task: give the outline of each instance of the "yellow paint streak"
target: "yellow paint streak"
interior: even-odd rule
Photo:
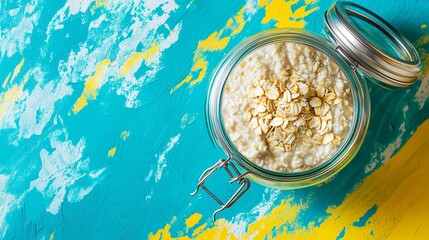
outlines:
[[[237,14],[237,15],[233,17],[234,19],[233,23],[236,23],[236,27],[235,25],[231,34],[233,36],[241,32],[243,29],[245,25],[244,12],[246,8],[244,6]],[[251,6],[252,5],[248,6],[251,7]]]
[[[119,70],[120,76],[123,76],[129,73],[131,70],[132,69],[143,61],[143,53],[141,52],[136,52],[132,54],[131,55],[124,63],[120,68]]]
[[[198,49],[202,52],[210,51],[214,51],[222,49],[226,47],[230,39],[228,36],[223,38],[221,37],[223,32],[223,30],[218,31],[220,32],[215,32],[210,35],[209,36],[207,39],[200,41],[199,41],[198,45]]]
[[[202,81],[206,74],[208,68],[207,53],[222,50],[229,44],[230,38],[242,32],[246,23],[245,14],[246,10],[251,10],[254,6],[247,4],[240,9],[235,15],[228,20],[223,28],[210,34],[206,39],[199,41],[197,48],[194,53],[193,62],[190,73],[180,82],[170,90],[170,95],[187,83],[192,86]],[[267,23],[271,21],[276,21],[275,27],[303,28],[305,26],[305,22],[304,18],[319,8],[313,6],[313,1],[307,1],[303,2],[299,0],[288,1],[280,0],[260,0],[259,6],[265,8],[265,15],[261,23]],[[302,5],[295,10],[292,10],[298,3]]]
[[[10,78],[11,74],[10,72],[5,79],[2,85],[2,88],[5,88]]]
[[[12,84],[14,80],[18,75],[20,72],[23,65],[24,65],[25,59],[22,59],[15,67],[13,72],[14,73],[9,73],[3,82],[2,87],[5,88],[8,83],[11,84]],[[10,75],[12,74],[12,76]]]
[[[420,37],[417,41],[417,45],[420,46],[421,46],[428,43],[429,41],[429,35],[424,36]]]
[[[195,237],[195,236],[200,234],[204,231],[207,226],[207,223],[205,223],[201,225],[196,228],[195,229],[192,234],[193,237]]]
[[[97,7],[106,6],[106,5],[108,1],[109,0],[96,0],[95,3],[96,8]]]
[[[424,35],[420,37],[419,37],[414,44],[415,45],[417,46],[417,49],[423,62],[423,69],[422,74],[421,74],[419,79],[423,81],[424,81],[425,77],[429,72],[429,50],[428,46],[426,46],[429,42],[429,35]]]
[[[73,108],[73,113],[75,114],[82,110],[86,105],[87,107],[88,101],[87,103],[87,98],[83,95],[81,95],[76,101]]]
[[[219,220],[215,222],[214,227],[212,228],[207,229],[194,238],[192,238],[197,240],[216,239],[228,239],[228,236],[230,240],[235,239],[237,239],[234,235],[233,233],[229,234],[229,230],[232,226],[233,225],[227,222],[227,221],[223,219],[219,219]]]
[[[150,61],[150,59],[156,55],[159,51],[159,44],[157,42],[153,42],[150,47],[151,48],[147,49],[144,53],[143,51],[143,58],[149,61]]]
[[[130,131],[124,131],[120,134],[120,138],[125,141],[130,135]]]
[[[416,239],[423,239],[429,235],[429,195],[427,191],[429,187],[429,144],[429,120],[426,120],[395,156],[365,179],[361,186],[347,197],[342,204],[329,210],[332,215],[323,222],[318,228],[314,228],[305,236],[309,239],[318,239],[316,237],[335,238],[344,227],[347,239],[361,239],[373,232],[373,239],[403,239],[404,235]],[[376,213],[368,219],[367,224],[363,227],[356,227],[351,224],[356,221],[375,205],[378,207]]]
[[[170,231],[171,225],[170,224],[166,224],[166,226],[162,229],[158,230],[155,234],[149,234],[149,240],[159,240],[157,239],[169,240],[173,239],[178,240],[189,240],[192,239],[186,236],[182,237],[178,237],[172,238],[171,233],[170,235]]]
[[[92,8],[90,9],[92,14],[94,14],[96,9],[103,7],[105,7],[107,4],[108,0],[95,0],[94,2],[94,6],[90,7]]]
[[[286,202],[282,201],[280,205],[274,208],[269,214],[254,222],[249,224],[247,233],[241,238],[245,239],[249,239],[252,237],[255,239],[264,239],[264,237],[272,238],[272,231],[277,228],[279,228],[287,223],[292,223],[296,218],[298,214],[302,209],[307,207],[304,205],[297,205],[291,206],[290,202]],[[292,199],[288,200],[291,201]]]
[[[295,221],[298,214],[309,206],[301,205],[291,205],[292,200],[284,201],[261,218],[247,225],[247,232],[242,236],[237,236],[241,239],[336,239],[343,229],[345,229],[345,239],[402,239],[406,236],[411,239],[426,239],[429,234],[429,195],[427,189],[429,189],[429,133],[429,120],[426,120],[405,144],[396,155],[366,178],[363,183],[347,196],[341,205],[332,207],[327,210],[330,216],[322,220],[320,226],[315,226],[315,222],[310,222],[308,226],[301,226]],[[220,218],[210,229],[201,224],[201,230],[195,230],[191,239],[225,239],[229,236],[231,240],[236,238],[231,231],[232,224]],[[173,238],[169,232],[170,224],[161,229],[154,235],[161,237],[152,239],[190,239],[190,237]],[[373,206],[377,207],[375,213],[360,227],[353,225]],[[294,226],[294,231],[288,232],[287,224]]]
[[[305,204],[291,205],[292,199],[286,201],[282,201],[280,205],[274,208],[269,214],[250,224],[249,224],[247,233],[243,236],[235,236],[231,230],[234,226],[234,224],[222,219],[217,220],[211,228],[206,228],[206,223],[196,228],[192,235],[192,239],[200,240],[209,239],[262,239],[266,238],[271,239],[273,236],[274,230],[286,224],[290,224],[294,221],[301,210],[307,208]],[[159,230],[154,234],[149,234],[149,239],[191,239],[189,236],[176,237],[172,237],[170,230],[171,225],[167,224],[164,228]],[[194,213],[191,217],[196,215]]]
[[[187,228],[190,228],[194,226],[199,222],[202,217],[202,215],[198,213],[195,213],[192,215],[185,221]]]
[[[20,72],[22,67],[24,64],[24,59],[22,59],[20,63],[15,67],[13,74],[10,80],[10,83],[13,83],[13,81]]]
[[[54,238],[54,232],[52,232],[52,234],[50,236],[49,240],[53,240]]]
[[[236,35],[242,31],[244,27],[246,22],[244,18],[244,14],[247,7],[253,7],[249,5],[247,6],[245,5],[232,17],[228,19],[224,27],[221,29],[210,34],[206,39],[199,41],[197,48],[194,53],[193,62],[193,66],[191,67],[191,71],[183,80],[170,90],[170,94],[171,94],[188,82],[190,86],[192,86],[202,81],[205,76],[206,75],[209,63],[208,63],[206,54],[209,52],[219,51],[223,49],[228,45],[232,35],[233,36]]]
[[[25,77],[22,83],[13,85],[6,91],[2,93],[0,93],[0,119],[2,119],[5,113],[13,106],[15,102],[17,102],[22,95],[23,91],[23,89],[28,80],[28,77]]]
[[[192,86],[200,82],[201,82],[205,75],[207,71],[208,63],[208,62],[203,59],[199,59],[194,65],[192,69],[191,70],[195,72],[199,71],[198,77],[192,81],[191,81],[190,85]]]
[[[278,28],[302,28],[305,26],[305,22],[304,18],[310,14],[318,9],[319,7],[311,6],[311,2],[307,1],[300,7],[295,10],[292,9],[296,4],[301,2],[298,0],[287,1],[281,0],[263,0],[259,2],[259,6],[265,8],[265,15],[263,19],[262,18],[262,23],[267,23],[271,21],[276,21],[275,26]]]
[[[422,24],[421,27],[423,29],[427,28],[427,24]]]
[[[233,22],[232,18],[230,18],[229,20],[228,18],[226,25],[224,25],[228,28],[230,28]]]
[[[99,63],[95,70],[95,73],[90,77],[86,80],[84,88],[82,93],[75,103],[72,110],[74,114],[76,114],[82,110],[88,104],[88,100],[94,100],[97,98],[98,92],[102,85],[102,81],[104,73],[107,68],[110,64],[111,63],[109,59],[105,59]]]
[[[123,64],[119,69],[119,73],[120,77],[125,75],[129,73],[132,69],[141,64],[143,60],[146,60],[146,64],[149,65],[157,54],[159,53],[160,49],[159,43],[153,42],[149,49],[143,52],[135,52],[132,54],[130,56]]]
[[[117,148],[115,147],[111,148],[108,152],[108,157],[110,157],[111,158],[115,156]]]
[[[170,90],[170,94],[171,94],[181,87],[186,83],[188,83],[192,80],[192,76],[191,75],[187,75],[189,76],[185,77],[185,79],[183,80],[172,89]]]

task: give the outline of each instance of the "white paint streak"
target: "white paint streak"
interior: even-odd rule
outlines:
[[[262,201],[249,212],[241,213],[239,214],[232,220],[233,224],[230,228],[230,232],[234,233],[235,236],[240,236],[244,235],[247,229],[248,223],[251,222],[256,221],[263,217],[266,213],[272,209],[281,191],[272,189],[266,188],[262,197]],[[248,239],[252,239],[251,237]]]
[[[403,108],[403,115],[404,119],[407,119],[407,113],[409,109],[409,106],[407,105],[406,104]]]
[[[18,144],[19,140],[30,138],[35,135],[40,135],[51,120],[54,125],[63,122],[59,115],[52,119],[56,105],[63,98],[72,94],[73,90],[69,83],[82,82],[93,73],[94,68],[87,66],[95,66],[106,58],[111,58],[114,64],[110,65],[102,84],[106,83],[110,78],[118,94],[126,97],[126,107],[139,107],[137,99],[141,88],[144,84],[153,80],[158,71],[162,69],[161,60],[164,51],[177,42],[181,27],[181,22],[175,24],[171,29],[167,22],[171,15],[178,7],[174,0],[127,1],[112,0],[108,2],[99,18],[91,22],[88,26],[87,39],[80,43],[77,51],[71,50],[68,59],[58,63],[59,79],[46,79],[43,66],[33,66],[25,75],[32,84],[30,89],[25,88],[19,100],[5,113],[0,121],[0,129],[17,129],[10,137],[12,143]],[[20,202],[29,191],[38,190],[49,203],[45,210],[53,214],[57,214],[66,198],[70,202],[76,202],[88,195],[104,176],[105,168],[93,170],[90,167],[90,159],[83,156],[86,140],[82,137],[76,142],[68,139],[67,129],[63,128],[49,134],[51,148],[40,150],[41,166],[37,179],[31,181],[29,188],[19,197],[5,191],[9,177],[0,173],[0,238],[6,233],[7,227],[6,218],[7,214],[18,207]],[[5,56],[10,57],[17,53],[22,53],[30,43],[31,35],[38,23],[42,9],[36,0],[31,0],[25,8],[11,9],[8,14],[14,18],[11,29],[3,29],[0,38],[1,59]],[[56,30],[63,29],[70,17],[88,11],[93,1],[66,1],[64,6],[54,15],[47,27],[45,45],[41,47],[42,55],[51,48],[50,37]],[[150,58],[136,65],[132,72],[118,82],[119,68],[134,52],[147,50],[155,41],[160,49]],[[180,134],[171,139],[166,148],[158,157],[158,165],[155,181],[159,180],[166,165],[166,155],[179,140]],[[134,75],[139,68],[144,68],[145,74],[137,79]],[[72,36],[73,32],[67,32],[64,37]],[[154,190],[146,197],[150,199]],[[151,170],[149,178],[155,174]],[[86,19],[82,18],[82,24]],[[169,32],[164,34],[159,32]]]
[[[103,177],[103,169],[90,172],[89,167],[90,162],[89,158],[83,158],[83,151],[85,147],[85,141],[82,137],[75,145],[68,139],[68,135],[66,129],[54,131],[50,136],[50,144],[52,149],[54,149],[51,153],[45,149],[41,150],[40,155],[42,167],[37,178],[30,183],[30,189],[36,189],[41,192],[43,196],[51,201],[46,210],[53,214],[57,214],[66,196],[69,202],[75,202],[79,201],[89,193],[93,188]]]
[[[46,34],[47,32],[47,38],[46,42],[49,42],[50,34],[51,32],[65,28],[63,23],[68,20],[69,17],[76,14],[86,12],[92,1],[77,1],[71,0],[73,1],[66,1],[64,6],[55,14],[49,23],[47,29]]]
[[[391,158],[396,150],[398,150],[401,146],[402,141],[402,137],[403,133],[401,133],[400,136],[397,137],[395,141],[391,143],[380,153],[380,158],[381,156],[382,163],[384,163],[390,159],[392,159]]]
[[[429,98],[429,73],[423,73],[425,74],[423,78],[421,79],[421,83],[415,95],[415,98],[419,105],[419,108],[422,109]]]
[[[153,195],[154,191],[153,193],[153,188],[150,193],[146,195],[145,200],[147,201],[151,199]]]
[[[180,138],[181,134],[179,134],[171,138],[163,152],[154,156],[158,158],[157,163],[157,169],[155,175],[155,182],[157,182],[161,179],[163,171],[167,165],[166,158],[166,154],[172,150],[173,148],[178,142]]]
[[[91,21],[89,26],[90,30],[92,28],[98,28],[101,24],[104,20],[105,22],[106,16],[107,15],[103,14],[95,20]]]
[[[25,98],[22,104],[23,113],[21,115],[19,119],[19,131],[18,138],[30,138],[33,134],[40,135],[54,113],[55,103],[66,96],[71,95],[72,91],[71,86],[66,85],[66,81],[62,80],[56,84],[53,80],[46,83],[42,82],[45,78],[39,68],[35,68],[34,79],[38,82],[31,93],[25,92],[24,94]]]
[[[137,98],[139,92],[141,87],[154,79],[158,71],[162,68],[160,61],[163,52],[179,39],[178,38],[181,28],[181,22],[179,22],[167,36],[160,34],[154,35],[154,33],[163,27],[167,26],[166,29],[169,30],[169,28],[166,24],[171,12],[178,8],[174,1],[169,0],[149,2],[150,7],[161,6],[169,6],[161,9],[163,10],[162,15],[154,14],[146,9],[143,10],[133,18],[134,23],[127,29],[123,32],[132,33],[129,37],[123,40],[119,45],[119,52],[116,60],[121,65],[127,60],[130,55],[134,53],[138,45],[142,44],[144,47],[143,51],[146,51],[154,43],[159,45],[159,49],[157,53],[148,60],[139,62],[129,73],[124,76],[121,85],[117,91],[118,94],[126,96],[126,101],[125,106],[131,108],[139,107],[141,103]],[[140,67],[145,67],[145,73],[137,79],[135,74]],[[112,73],[118,73],[118,69]],[[156,5],[152,3],[157,2]]]
[[[39,10],[41,9],[38,5],[38,0],[33,0],[28,3],[25,7],[15,11],[11,12],[15,19],[10,25],[12,27],[15,22],[17,25],[8,29],[2,29],[0,36],[0,47],[1,57],[2,59],[6,53],[6,57],[10,57],[17,52],[22,53],[26,46],[30,44],[30,39],[34,28],[37,24],[40,17],[40,13]]]
[[[72,88],[67,85],[67,81],[63,80],[57,81],[48,81],[44,82],[46,78],[39,66],[29,70],[24,77],[25,78],[35,82],[36,84],[32,91],[25,90],[19,100],[10,108],[5,111],[4,115],[0,121],[0,129],[18,129],[17,133],[10,135],[10,142],[17,145],[19,140],[23,139],[27,139],[35,135],[40,135],[45,127],[51,119],[55,109],[55,103],[72,93]]]
[[[166,1],[152,0],[146,0],[144,3],[145,7],[151,11],[155,10],[156,9],[164,2]]]
[[[93,179],[95,179],[101,176],[105,170],[105,168],[104,168],[102,169],[101,169],[97,171],[93,171],[89,173],[89,177]]]
[[[71,0],[73,1],[67,1],[66,4],[66,6],[67,4],[70,11],[70,14],[74,15],[80,12],[86,12],[91,4],[92,4],[92,1],[75,1]]]
[[[389,144],[383,149],[379,148],[377,152],[371,154],[371,159],[365,167],[365,173],[368,173],[373,171],[380,161],[381,161],[382,164],[386,163],[401,146],[403,136],[406,131],[405,126],[405,122],[404,122],[400,125],[399,130],[399,134],[395,140]]]
[[[376,153],[372,153],[371,156],[371,160],[369,162],[365,167],[365,173],[368,173],[373,171],[377,165],[378,161],[378,154]]]
[[[280,191],[278,190],[272,190],[267,188],[265,189],[265,193],[263,196],[263,200],[249,212],[252,214],[257,214],[256,218],[257,220],[263,217],[274,205],[275,200],[277,199],[280,193]]]
[[[250,17],[256,13],[258,9],[256,6],[258,6],[258,4],[257,0],[247,0],[246,3],[246,12],[251,16],[248,16],[250,20]]]
[[[12,16],[16,16],[19,12],[19,8],[15,8],[10,10],[9,11],[9,15]],[[0,6],[1,8],[1,3]]]
[[[71,51],[68,60],[59,62],[59,71],[61,76],[76,81],[82,81],[92,74],[92,69],[87,66],[95,66],[104,59],[109,58],[113,63],[108,68],[101,85],[105,84],[109,80],[116,90],[117,95],[123,95],[126,99],[125,106],[129,108],[137,108],[142,104],[138,99],[141,88],[147,83],[155,79],[156,74],[162,67],[160,60],[164,51],[177,41],[181,28],[181,22],[177,23],[171,31],[167,21],[172,13],[179,7],[174,0],[152,0],[150,1],[108,1],[103,8],[103,14],[97,19],[91,22],[88,28],[88,37],[81,45],[77,52]],[[60,25],[67,21],[72,14],[77,14],[88,9],[87,5],[77,4],[72,6],[67,2],[63,8],[59,10],[49,25],[47,33],[48,40],[51,33]],[[123,76],[119,73],[121,66],[137,51],[143,52],[149,49],[154,42],[159,46],[157,52],[149,59],[141,60]],[[140,76],[136,76],[136,72],[141,68],[145,69]],[[164,31],[169,34],[160,33]]]
[[[70,1],[67,1],[65,5],[54,15],[48,25],[46,32],[47,37],[46,42],[49,42],[49,40],[51,32],[55,31],[56,30],[63,29],[64,27],[63,23],[68,16],[66,16],[66,11],[69,7],[68,6],[68,2]]]
[[[191,114],[187,113],[185,113],[181,120],[181,122],[180,126],[182,130],[186,128],[189,125],[193,123],[198,115],[198,113]]]
[[[151,169],[146,177],[145,176],[145,181],[149,181],[153,175],[153,169]]]
[[[17,199],[15,195],[6,192],[6,189],[9,178],[9,176],[1,174],[0,175],[0,237],[4,237],[8,227],[8,225],[6,221],[6,218],[9,212],[16,208],[17,203]]]

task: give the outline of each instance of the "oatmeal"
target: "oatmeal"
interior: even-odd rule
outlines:
[[[239,151],[251,161],[263,168],[279,172],[299,172],[318,166],[333,155],[347,136],[351,120],[353,115],[351,90],[344,74],[336,63],[324,53],[306,45],[295,43],[277,43],[265,46],[252,52],[235,67],[227,81],[223,95],[222,108],[222,114],[226,131],[231,140]]]

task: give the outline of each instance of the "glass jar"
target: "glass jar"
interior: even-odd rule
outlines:
[[[382,86],[388,88],[406,87],[414,83],[422,69],[422,63],[416,50],[408,40],[384,20],[370,11],[358,5],[347,2],[336,2],[325,14],[326,33],[330,41],[308,31],[296,29],[278,29],[268,30],[251,37],[243,42],[226,55],[215,70],[210,85],[206,105],[206,120],[213,141],[225,151],[227,157],[220,160],[201,175],[196,191],[192,195],[196,194],[200,187],[222,206],[213,215],[214,220],[217,213],[229,207],[241,197],[250,186],[250,180],[268,187],[280,189],[293,189],[311,186],[325,181],[342,169],[353,159],[363,142],[368,128],[370,115],[370,101],[368,88],[365,79],[369,79]],[[353,116],[347,137],[334,154],[320,165],[306,171],[289,173],[274,172],[260,167],[241,154],[233,144],[225,130],[222,117],[222,95],[229,76],[238,63],[255,50],[267,45],[281,42],[293,42],[310,46],[323,53],[336,62],[347,78],[352,93],[353,109]],[[238,183],[239,187],[233,196],[225,204],[203,184],[207,178],[219,169],[225,169],[231,178],[230,183]]]

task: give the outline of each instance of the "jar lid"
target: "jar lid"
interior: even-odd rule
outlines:
[[[418,53],[412,44],[398,31],[383,19],[374,13],[359,5],[349,2],[337,1],[325,14],[325,22],[327,29],[327,34],[330,39],[336,46],[336,50],[348,61],[356,68],[369,75],[378,83],[395,87],[406,87],[414,83],[423,69],[423,65]]]

